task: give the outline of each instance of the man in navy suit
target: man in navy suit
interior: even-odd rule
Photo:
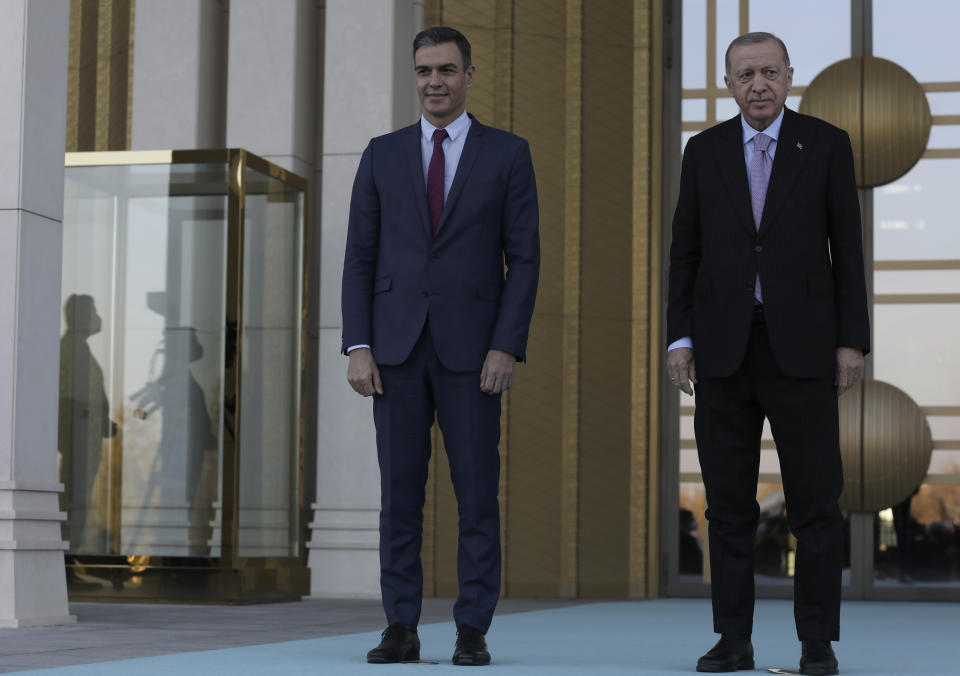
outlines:
[[[755,668],[751,639],[754,607],[754,540],[759,514],[756,498],[763,419],[769,419],[779,456],[790,529],[798,540],[795,563],[795,621],[801,648],[800,674],[837,674],[838,664],[830,642],[838,640],[844,537],[843,518],[837,503],[843,486],[837,398],[861,377],[870,339],[859,207],[850,139],[845,132],[825,122],[784,108],[793,73],[785,44],[771,33],[749,33],[736,38],[727,49],[725,82],[742,113],[690,139],[684,153],[670,258],[667,368],[674,385],[689,395],[696,384],[695,432],[708,509],[714,628],[722,639],[698,661],[697,671],[726,672]]]
[[[459,509],[458,598],[453,609],[458,634],[452,662],[462,665],[489,664],[485,637],[500,593],[499,442],[501,393],[512,385],[515,362],[524,359],[539,273],[538,211],[535,180],[528,143],[519,137],[484,125],[465,112],[465,98],[474,76],[468,40],[452,27],[434,27],[418,33],[413,44],[416,83],[423,117],[413,125],[371,140],[362,156],[352,192],[342,289],[343,351],[349,354],[348,382],[362,396],[372,396],[381,479],[380,555],[382,599],[388,623],[381,643],[367,654],[368,663],[418,661],[421,646],[416,632],[422,603],[422,512],[431,446],[429,432],[436,414],[443,435]]]

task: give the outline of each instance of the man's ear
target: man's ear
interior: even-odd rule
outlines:
[[[469,88],[472,84],[474,78],[475,72],[475,67],[472,63],[465,71],[466,82],[466,86]]]

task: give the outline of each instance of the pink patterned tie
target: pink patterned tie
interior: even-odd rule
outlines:
[[[433,234],[436,234],[439,222],[443,211],[444,201],[445,156],[441,143],[449,136],[445,129],[435,129],[432,140],[434,144],[433,153],[429,164],[427,180],[427,195]]]
[[[762,217],[764,203],[772,167],[772,161],[767,151],[772,138],[762,133],[754,135],[754,152],[751,164],[751,172],[750,181],[752,209],[756,228],[759,229]],[[758,273],[755,283],[754,298],[759,302],[763,302]]]

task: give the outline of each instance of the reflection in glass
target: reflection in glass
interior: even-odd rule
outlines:
[[[754,563],[755,579],[758,584],[792,584],[797,544],[796,538],[789,531],[784,494],[781,484],[759,483],[757,494],[757,500],[760,511],[754,550]],[[709,583],[709,563],[708,523],[705,517],[706,504],[704,488],[700,482],[680,482],[678,576],[680,582]],[[844,569],[845,584],[849,584],[849,520],[845,518],[846,539]]]
[[[218,544],[213,541],[219,485],[221,411],[219,407],[223,385],[226,249],[226,168],[224,164],[75,167],[67,168],[62,290],[66,300],[61,365],[60,449],[71,554],[217,556]]]
[[[875,578],[878,585],[922,585],[929,582],[942,587],[946,582],[952,586],[960,586],[960,485],[928,484],[919,487],[916,492],[897,505],[878,514],[876,520]],[[960,472],[960,467],[956,467],[954,472]]]
[[[294,556],[298,550],[297,453],[299,448],[300,320],[302,277],[300,227],[303,205],[303,194],[278,180],[248,167],[244,234],[243,322],[242,339],[243,349],[242,368],[240,451],[240,556]]]
[[[101,332],[102,320],[97,311],[93,296],[72,294],[66,300],[64,311],[65,330],[60,343],[60,381],[58,446],[60,453],[60,479],[66,487],[62,495],[63,507],[70,519],[64,524],[64,538],[72,544],[72,551],[86,553],[103,553],[109,551],[110,544],[108,516],[108,484],[109,466],[104,461],[105,440],[115,436],[117,426],[110,418],[110,406],[106,392],[103,370],[91,350],[88,342],[91,337]]]

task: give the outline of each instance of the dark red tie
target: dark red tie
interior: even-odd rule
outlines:
[[[446,129],[435,129],[433,136],[434,147],[428,170],[427,183],[427,195],[430,212],[432,228],[433,233],[436,234],[444,204],[444,188],[445,158],[442,143],[448,136]]]

